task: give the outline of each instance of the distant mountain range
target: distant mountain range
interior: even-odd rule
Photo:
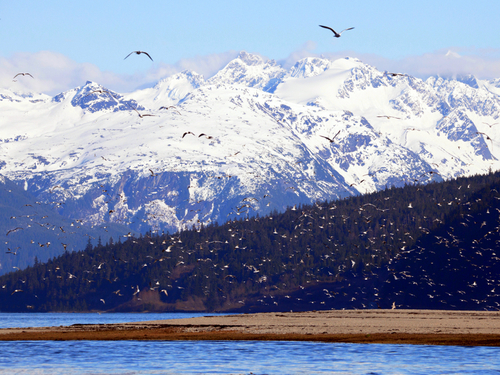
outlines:
[[[242,53],[211,78],[205,79],[194,72],[185,71],[159,81],[154,87],[120,95],[92,81],[51,98],[43,94],[23,94],[0,89],[0,172],[6,181],[12,181],[38,202],[50,206],[58,219],[102,229],[112,224],[121,228],[113,236],[125,235],[129,232],[144,233],[149,230],[174,232],[178,230],[238,218],[284,211],[287,207],[374,192],[389,187],[425,183],[497,170],[500,163],[500,79],[485,81],[470,76],[453,78],[431,77],[425,81],[396,72],[382,72],[353,58],[334,60],[305,57],[287,71],[273,60],[265,61],[257,55]],[[20,226],[27,239],[31,234],[26,221],[3,220],[1,237],[9,247],[11,239],[4,234]],[[27,255],[22,267],[33,262],[36,254],[46,259],[43,249],[22,243],[19,250]],[[25,205],[24,215],[35,215],[36,211]],[[73,250],[81,247],[75,243],[69,244]]]

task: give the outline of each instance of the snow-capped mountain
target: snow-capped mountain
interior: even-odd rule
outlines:
[[[236,84],[256,88],[268,92],[273,93],[278,85],[285,76],[287,72],[273,60],[264,61],[260,56],[241,52],[237,58],[233,60],[207,81],[212,85],[221,85]]]
[[[265,214],[303,203],[334,199],[410,183],[424,183],[497,169],[500,164],[500,127],[496,123],[500,114],[499,80],[482,81],[470,76],[452,80],[434,76],[424,81],[414,77],[383,72],[356,59],[348,58],[333,61],[319,58],[303,58],[287,71],[274,61],[243,52],[209,80],[189,70],[163,79],[154,87],[126,94],[119,94],[92,82],[50,98],[44,95],[21,96],[3,89],[0,93],[0,130],[1,174],[18,183],[40,200],[65,202],[60,209],[61,215],[95,225],[111,222],[124,224],[137,231],[152,229],[169,231],[256,214]]]

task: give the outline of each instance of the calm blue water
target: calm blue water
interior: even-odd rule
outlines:
[[[20,341],[16,342],[0,342],[0,374],[69,374],[74,375],[87,374],[125,374],[129,375],[150,374],[268,374],[500,374],[500,348],[478,347],[366,344],[342,344],[295,342],[209,341],[198,342],[192,341],[169,342],[163,341],[120,341],[116,342],[104,341]],[[55,326],[59,325],[142,321],[193,316],[193,314],[0,314],[1,326],[10,328],[12,322],[23,322],[23,326]]]

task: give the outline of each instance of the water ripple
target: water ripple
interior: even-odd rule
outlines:
[[[500,349],[489,347],[430,346],[416,345],[354,344],[293,342],[217,341],[113,341],[19,341],[15,342],[0,342],[0,373],[19,374],[69,374],[75,375],[120,374],[249,374],[255,375],[270,374],[476,374],[500,374]]]

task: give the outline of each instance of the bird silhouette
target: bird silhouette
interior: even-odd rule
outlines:
[[[400,76],[407,76],[407,74],[400,73],[396,73],[390,72],[385,71],[384,74],[385,75],[389,75],[393,77]]]
[[[213,137],[205,134],[206,133],[201,133],[198,137],[198,138],[203,136],[208,139],[213,139]]]
[[[493,144],[493,140],[486,134],[482,132],[477,132],[474,134],[480,134],[486,136],[486,139],[492,142]]]
[[[19,230],[23,230],[25,228],[17,227],[16,228],[9,230],[8,231],[6,234],[6,236],[10,234],[11,233],[15,232]]]
[[[179,114],[181,114],[176,108],[175,106],[163,106],[158,109],[160,110],[164,109],[168,110],[172,108],[175,109],[173,110]]]
[[[16,74],[13,78],[14,81],[16,81],[15,78],[21,75],[23,76],[27,76],[25,75],[32,77],[30,78],[35,78],[29,73],[20,73]]]
[[[484,122],[482,122],[490,127],[490,128],[495,125],[500,124],[498,123],[491,124]]]
[[[141,118],[148,116],[153,117],[156,115],[150,114],[141,114],[136,108],[132,107],[129,103],[125,102],[126,105],[127,103],[127,106],[136,112],[140,118]]]
[[[185,132],[182,137],[183,138],[188,134],[194,135],[195,137],[195,134],[189,131],[187,132]]]
[[[381,115],[376,117],[381,118],[383,118],[384,117],[388,119],[392,119],[390,118],[396,119],[400,119],[400,118],[392,116],[385,115]]]
[[[147,55],[151,60],[152,62],[153,60],[150,55],[146,52],[142,51],[133,51],[124,58],[125,59],[127,58],[134,53],[138,55],[143,54]]]
[[[327,26],[319,25],[321,27],[330,30],[334,33],[334,37],[339,38],[344,31],[351,30],[355,28],[353,27],[342,30],[340,33],[338,33],[333,29],[332,28]]]
[[[116,99],[115,95],[111,92],[107,90],[103,89],[97,89],[90,92],[83,96],[84,97],[88,96],[95,93],[108,94],[114,98]]]
[[[340,130],[339,130],[336,135],[332,138],[330,138],[325,136],[319,135],[322,137],[330,141],[330,143],[333,143],[335,138],[337,137],[340,132]]]

